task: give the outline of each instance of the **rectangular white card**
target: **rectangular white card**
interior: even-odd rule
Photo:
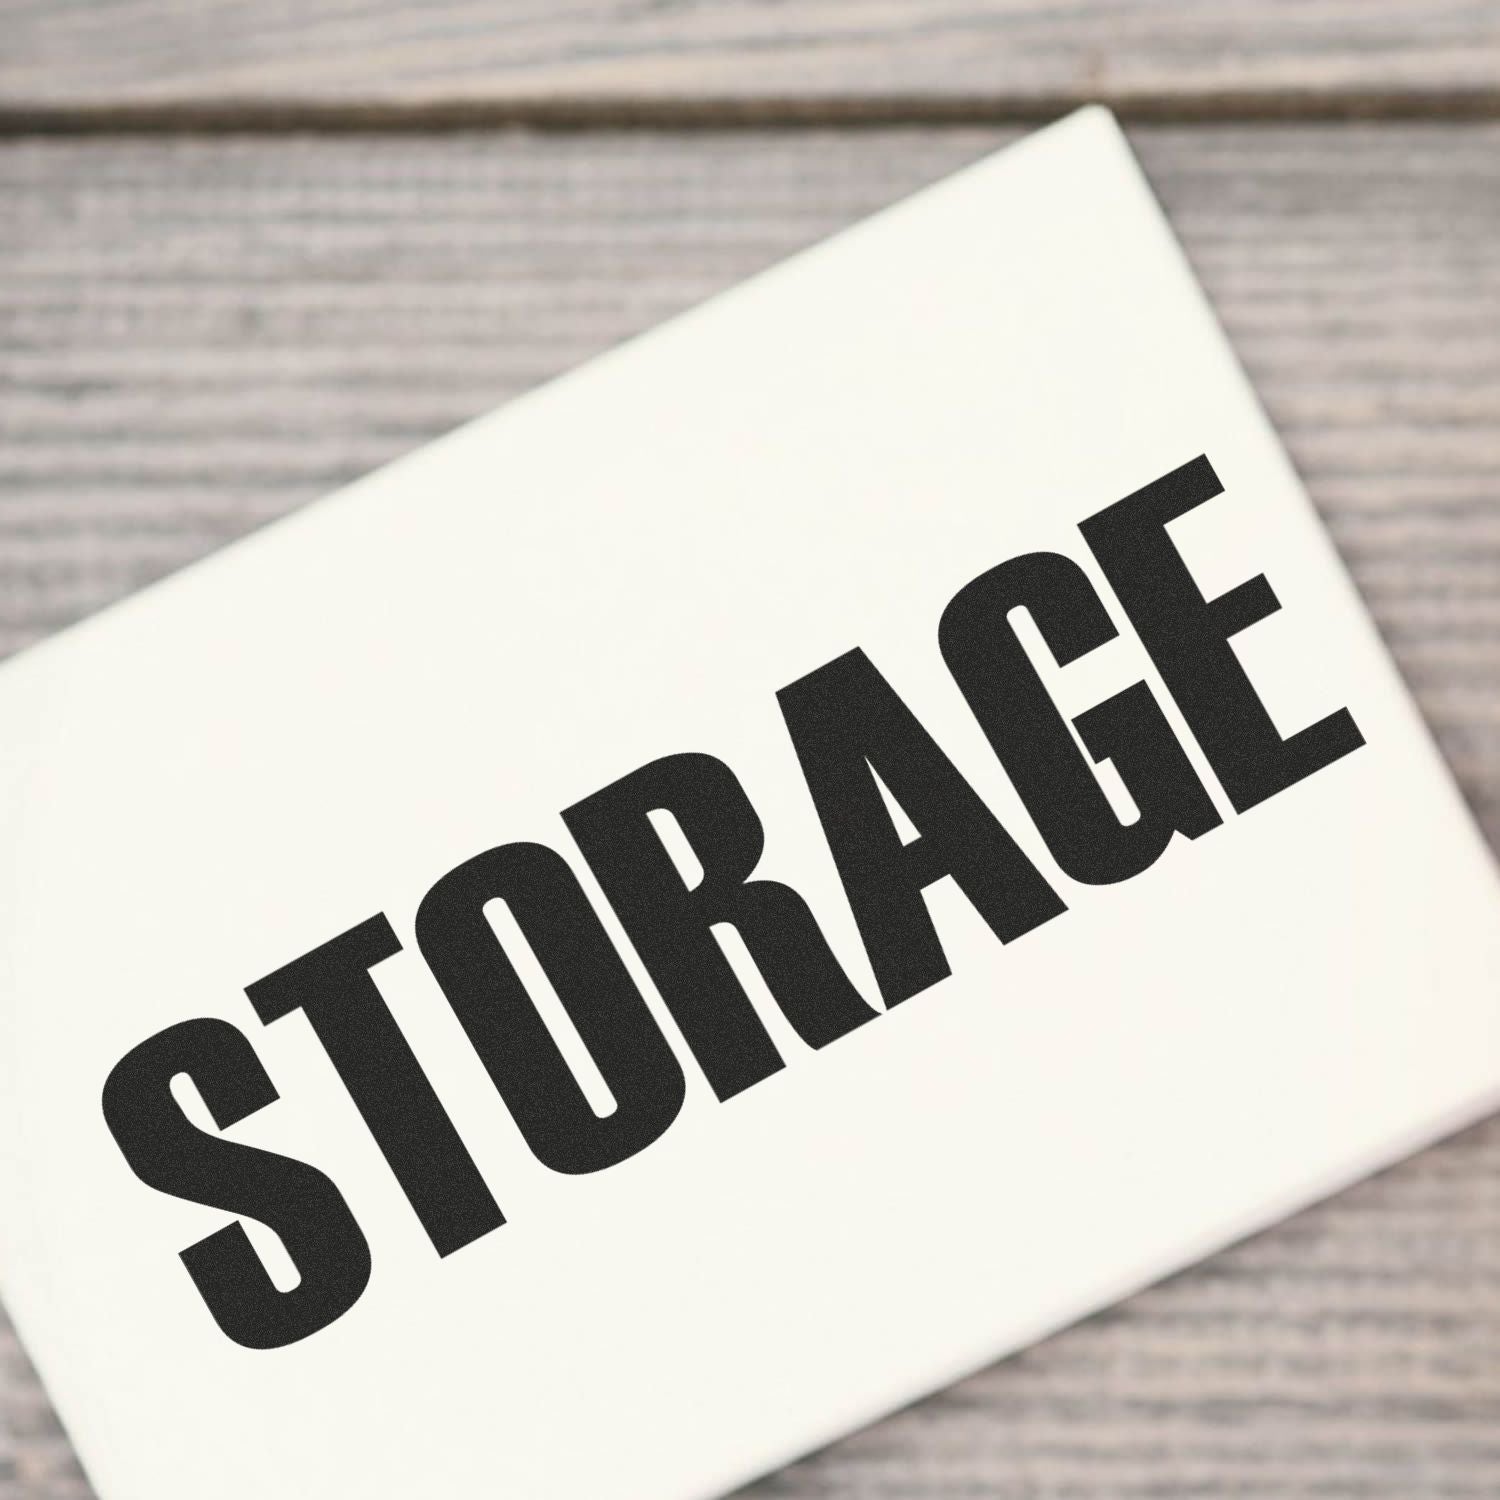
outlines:
[[[1112,120],[1087,110],[41,647],[0,670],[0,1286],[104,1500],[500,1495],[522,1500],[693,1500],[717,1494],[1112,1300],[1483,1112],[1500,1093],[1500,905],[1489,858]]]

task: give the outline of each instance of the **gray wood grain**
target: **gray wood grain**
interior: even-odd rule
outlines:
[[[123,110],[144,121],[193,105],[198,119],[426,118],[654,115],[679,120],[735,108],[760,115],[1048,112],[1080,98],[1100,98],[1132,109],[1216,114],[1299,110],[1500,110],[1500,4],[1492,0],[1242,0],[1231,5],[1182,0],[797,0],[609,0],[562,6],[551,0],[312,0],[2,0],[0,15],[0,107],[7,117],[57,122],[118,117]]]
[[[0,150],[0,648],[12,651],[574,363],[1004,140],[998,131],[853,132],[17,142]],[[1492,1500],[1500,1491],[1500,1122],[1484,1127],[753,1489],[752,1496],[998,1500],[1306,1500]],[[1135,139],[1198,268],[1493,841],[1500,823],[1500,125],[1137,129]],[[88,1493],[18,1350],[0,1335],[0,1500],[75,1500]]]

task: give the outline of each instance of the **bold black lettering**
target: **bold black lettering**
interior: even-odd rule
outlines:
[[[1082,714],[1073,722],[1094,763],[1111,760],[1139,814],[1129,825],[1119,820],[1007,616],[1025,607],[1059,666],[1066,666],[1119,634],[1083,569],[1056,553],[1031,553],[1005,562],[976,578],[956,595],[942,615],[939,636],[946,663],[1059,866],[1073,879],[1094,885],[1125,880],[1154,864],[1177,830],[1193,839],[1222,822],[1148,685],[1140,681]]]
[[[245,990],[259,1018],[267,1024],[302,1009],[439,1255],[446,1256],[506,1222],[368,970],[402,949],[385,915],[378,914],[251,985]]]
[[[944,978],[950,970],[921,892],[949,874],[1001,941],[1010,941],[1064,911],[1064,904],[865,654],[856,648],[781,690],[777,698],[884,998],[895,1005]],[[904,845],[882,801],[876,775],[920,833]]]
[[[227,1021],[201,1017],[172,1026],[137,1046],[113,1068],[104,1086],[102,1103],[106,1124],[136,1177],[165,1194],[260,1221],[276,1233],[300,1276],[298,1286],[283,1292],[274,1285],[241,1223],[229,1224],[181,1252],[181,1259],[219,1328],[234,1342],[251,1349],[273,1349],[299,1341],[331,1324],[354,1305],[369,1282],[371,1263],[367,1242],[340,1192],[326,1176],[306,1163],[203,1132],[189,1121],[169,1089],[175,1075],[189,1077],[219,1129],[227,1129],[275,1101],[279,1096],[248,1038]]]
[[[1281,607],[1264,574],[1252,578],[1210,601],[1204,598],[1165,529],[1168,523],[1224,492],[1208,458],[1202,455],[1084,521],[1080,529],[1238,812],[1243,812],[1365,744],[1348,709],[1340,709],[1283,741],[1229,643],[1231,638]]]
[[[686,1090],[681,1068],[571,868],[557,852],[536,843],[517,843],[495,848],[466,862],[439,880],[420,904],[416,922],[417,943],[534,1155],[549,1168],[566,1174],[598,1171],[636,1154],[662,1134],[678,1114]],[[594,1112],[486,915],[486,904],[503,899],[614,1098],[615,1110],[602,1118]]]
[[[654,761],[565,810],[563,816],[720,1100],[727,1099],[779,1069],[783,1063],[712,930],[717,923],[735,927],[780,1009],[805,1043],[820,1048],[875,1016],[842,970],[801,895],[780,882],[751,878],[765,848],[761,822],[737,777],[725,763],[705,754],[678,754]],[[647,816],[660,809],[675,818],[704,873],[696,885],[687,885]]]

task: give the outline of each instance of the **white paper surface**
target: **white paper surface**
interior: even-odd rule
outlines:
[[[522,1500],[692,1500],[721,1493],[1098,1307],[1479,1115],[1500,1094],[1500,910],[1490,860],[1111,119],[1087,110],[6,665],[0,680],[0,1289],[104,1500],[498,1494]],[[528,839],[560,851],[604,907],[558,812],[659,755],[707,751],[735,769],[766,830],[760,874],[796,888],[866,1000],[877,986],[775,700],[777,690],[857,645],[867,653],[1070,909],[1003,946],[949,880],[928,893],[951,976],[827,1047],[811,1050],[760,997],[785,1069],[724,1103],[717,1100],[632,951],[625,958],[683,1067],[686,1101],[661,1139],[607,1171],[560,1175],[529,1152],[416,947],[413,914],[439,876],[489,847]],[[1100,589],[1122,636],[1048,678],[1069,716],[1140,679],[1154,689],[1225,821],[1123,884],[1082,886],[1061,874],[942,663],[937,620],[959,588],[1006,557],[1041,549],[1073,557]],[[337,1185],[368,1241],[374,1272],[360,1301],[328,1327],[283,1349],[246,1350],[221,1333],[177,1255],[235,1217],[154,1191],[135,1177],[105,1125],[100,1092],[115,1063],[153,1033],[203,1015],[245,1032],[281,1097],[225,1134],[315,1165]],[[1282,608],[1235,639],[1235,650],[1284,735],[1347,706],[1367,744],[1237,816],[1078,533],[1079,522],[1201,453],[1226,487],[1170,533],[1208,598],[1264,572]],[[379,911],[405,950],[375,970],[380,989],[509,1222],[440,1259],[304,1018],[260,1023],[243,988]]]

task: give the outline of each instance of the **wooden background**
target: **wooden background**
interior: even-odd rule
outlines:
[[[1500,829],[1500,7],[1480,0],[931,0],[445,0],[0,0],[0,653],[16,649],[608,346],[1088,97],[1114,103],[1492,842]],[[1500,1492],[1500,1121],[1478,1129],[752,1489],[745,1500],[1060,1500],[1493,1500]],[[0,1321],[0,1500],[79,1500],[90,1493],[21,1351]]]

